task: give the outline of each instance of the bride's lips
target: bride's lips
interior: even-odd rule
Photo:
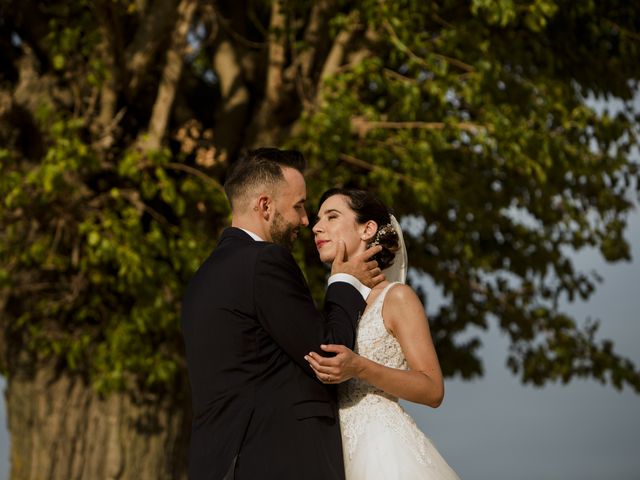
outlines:
[[[316,247],[318,250],[322,248],[322,246],[330,242],[328,241],[330,240],[318,240],[314,243],[316,243]]]

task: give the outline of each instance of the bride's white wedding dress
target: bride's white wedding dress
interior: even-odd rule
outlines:
[[[340,420],[342,433],[345,467],[347,480],[446,480],[458,478],[430,441],[419,429],[413,420],[398,403],[398,398],[357,379],[353,379],[339,385]],[[394,283],[387,286],[367,309],[359,323],[355,348],[356,353],[388,367],[407,369],[407,364],[398,341],[386,330],[382,316],[384,298]]]

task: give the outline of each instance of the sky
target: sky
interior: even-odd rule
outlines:
[[[487,480],[552,480],[640,480],[640,395],[627,388],[621,392],[592,380],[572,381],[569,385],[551,384],[542,388],[524,386],[506,369],[505,362],[508,342],[495,328],[483,338],[482,358],[485,362],[485,377],[468,383],[453,379],[446,382],[445,400],[440,408],[434,410],[419,405],[405,404],[407,410],[462,479]],[[630,220],[627,237],[632,246],[633,263],[606,264],[596,251],[580,253],[575,260],[577,267],[586,271],[597,270],[605,279],[588,302],[565,304],[563,308],[581,322],[588,317],[601,320],[599,337],[614,340],[616,351],[640,365],[640,218],[637,208]]]

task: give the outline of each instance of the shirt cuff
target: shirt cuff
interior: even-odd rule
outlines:
[[[371,289],[362,284],[357,278],[349,274],[343,273],[339,273],[330,276],[327,283],[328,286],[336,282],[344,282],[349,284],[353,286],[361,295],[366,302]]]

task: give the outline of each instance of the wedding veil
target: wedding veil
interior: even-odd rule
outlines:
[[[408,257],[401,227],[394,215],[390,215],[391,220],[391,224],[395,230],[398,236],[399,249],[395,254],[393,264],[382,272],[385,276],[386,280],[390,282],[395,282],[406,283],[406,279],[408,267]]]

